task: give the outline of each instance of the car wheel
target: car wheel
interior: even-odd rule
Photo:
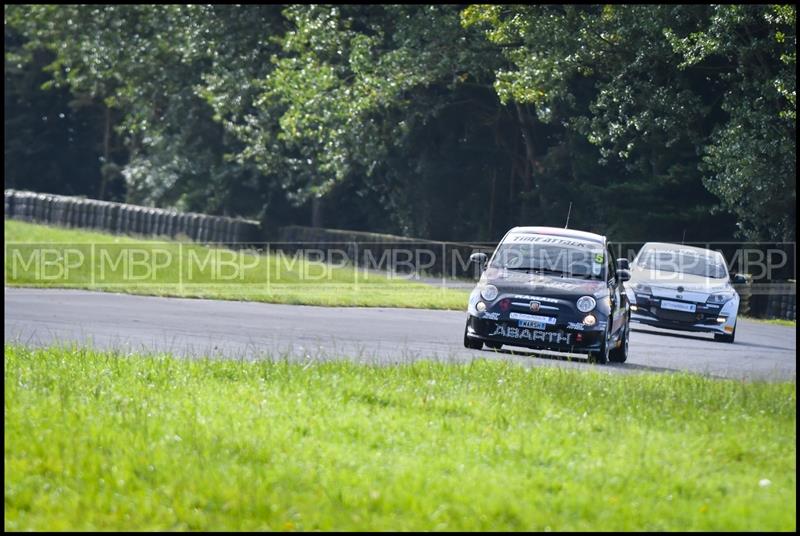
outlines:
[[[591,352],[589,354],[588,359],[590,363],[602,364],[606,364],[609,359],[609,337],[610,327],[606,329],[604,338],[599,351]]]
[[[628,355],[630,324],[629,326],[629,318],[622,329],[624,331],[621,335],[621,342],[620,346],[609,351],[609,358],[610,362],[623,363],[626,361]]]
[[[488,347],[488,348],[498,350],[502,348],[502,343],[498,342],[487,342],[489,341],[483,343]]]
[[[466,348],[480,350],[483,346],[482,340],[472,339],[467,336],[467,328],[465,325],[464,340],[464,345]]]
[[[735,338],[736,328],[736,324],[734,324],[734,329],[730,335],[724,334],[715,334],[714,337],[715,340],[720,342],[733,343]]]

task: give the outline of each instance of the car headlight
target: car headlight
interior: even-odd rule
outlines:
[[[728,301],[734,298],[736,292],[730,291],[725,291],[721,292],[717,292],[710,295],[708,299],[708,303],[723,303]]]
[[[639,283],[635,283],[632,287],[635,292],[643,294],[652,294],[652,291],[650,286]]]
[[[486,285],[481,291],[481,296],[486,300],[491,302],[497,297],[498,293],[498,289],[493,285]]]
[[[581,312],[585,313],[590,311],[594,309],[596,305],[596,302],[594,298],[590,296],[583,296],[576,301],[577,309]]]

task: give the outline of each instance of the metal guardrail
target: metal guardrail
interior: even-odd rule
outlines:
[[[270,244],[273,249],[279,249],[290,252],[299,248],[325,250],[325,248],[340,248],[346,256],[359,266],[368,266],[378,260],[381,269],[400,272],[421,270],[428,276],[476,280],[481,274],[476,266],[469,264],[469,255],[480,250],[490,255],[497,243],[482,243],[476,244],[438,241],[378,233],[290,225],[278,228],[277,233],[278,241]]]

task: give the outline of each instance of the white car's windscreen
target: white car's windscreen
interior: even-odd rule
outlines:
[[[686,274],[721,279],[728,277],[727,269],[721,256],[715,253],[707,255],[691,250],[659,250],[651,249],[642,253],[637,263],[638,267],[643,269]]]

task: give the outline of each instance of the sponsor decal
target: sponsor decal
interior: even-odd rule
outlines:
[[[481,316],[482,318],[492,320],[499,320],[499,317],[500,313],[498,312],[483,312]]]
[[[575,330],[582,331],[585,329],[584,324],[580,322],[568,322],[567,327],[569,329]]]
[[[537,276],[532,276],[528,282],[538,288],[533,290],[552,289],[557,289],[567,291],[574,291],[583,286],[579,283],[573,283],[558,281],[554,281],[548,278]]]
[[[533,300],[541,302],[543,301],[553,303],[558,303],[559,300],[551,298],[539,296],[523,295],[518,294],[513,296],[513,298],[518,299],[529,300]]]
[[[502,325],[498,325],[490,336],[495,336],[499,335],[504,337],[518,339],[524,339],[533,342],[545,342],[561,344],[570,344],[571,340],[572,334],[559,332],[549,332],[533,329],[511,327],[507,327]]]
[[[597,247],[596,243],[589,242],[572,239],[550,236],[527,234],[513,234],[506,239],[506,241],[518,243],[523,242],[549,244],[555,244],[573,247],[588,248]]]

